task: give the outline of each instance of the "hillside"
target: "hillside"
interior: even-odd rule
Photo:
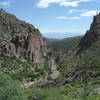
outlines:
[[[78,45],[79,42],[81,38],[81,36],[76,36],[78,37],[73,37],[61,39],[62,40],[58,39],[47,39],[47,46],[52,49],[57,50],[66,50],[67,51]]]
[[[23,21],[20,20],[13,15],[8,13],[2,9],[0,11],[0,71],[1,71],[10,75],[13,80],[18,80],[24,83],[30,82],[32,81],[41,79],[42,82],[42,77],[46,77],[43,79],[46,79],[52,75],[53,71],[51,71],[51,69],[54,64],[49,64],[48,60],[46,42],[45,38],[41,35],[41,32],[32,25]],[[50,59],[49,60],[50,62]]]
[[[23,21],[21,21],[13,15],[10,14],[6,12],[2,9],[0,11],[0,56],[5,56],[10,57],[8,56],[15,55],[20,56],[26,59],[26,60],[33,61],[37,63],[41,61],[42,59],[43,61],[43,56],[46,56],[46,49],[45,51],[46,45],[45,40],[42,36],[40,32],[40,31],[30,24],[27,23]]]
[[[62,64],[60,68],[65,77],[65,78],[60,79],[58,83],[59,85],[64,84],[68,83],[66,82],[86,83],[93,81],[91,82],[95,81],[93,82],[98,81],[100,81],[100,58],[99,60],[100,56],[100,33],[99,35],[100,31],[100,14],[99,14],[95,16],[92,24],[91,25],[90,30],[88,30],[83,38],[81,39],[79,44],[76,49],[75,49],[68,53],[66,51],[66,60],[63,61],[66,62],[63,66]]]
[[[51,39],[46,39],[42,36],[40,31],[30,24],[20,20],[13,15],[8,13],[2,9],[0,11],[0,100],[99,100],[100,96],[100,14],[99,14],[95,16],[90,28],[86,33],[84,36],[80,36],[76,37],[61,39],[63,40]]]
[[[77,47],[82,37],[83,36],[79,36],[75,37],[65,38],[61,40],[57,39],[46,39],[47,41],[47,48],[48,46],[50,56],[51,56],[56,60],[54,61],[58,64],[58,68],[61,69],[61,65],[62,67],[66,62],[67,57],[68,59],[67,55],[71,55],[69,54],[73,51],[71,50],[75,50]]]

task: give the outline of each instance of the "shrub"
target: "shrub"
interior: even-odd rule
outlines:
[[[23,92],[20,88],[18,84],[14,81],[13,82],[9,76],[4,74],[0,72],[0,100],[27,100],[23,93]]]

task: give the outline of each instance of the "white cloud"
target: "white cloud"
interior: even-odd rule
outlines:
[[[57,19],[66,19],[66,16],[59,16],[57,17],[55,18]]]
[[[66,0],[65,2],[61,2],[60,5],[63,6],[70,6],[75,7],[79,5],[79,3],[84,2],[95,1],[93,0],[77,0],[69,2]]]
[[[4,0],[0,1],[0,6],[10,7],[9,6],[16,0]]]
[[[88,11],[81,14],[80,16],[84,17],[88,17],[96,15],[98,11],[94,10],[90,10],[92,11]]]
[[[79,17],[69,17],[63,16],[59,16],[55,18],[57,19],[61,19],[72,20],[77,20],[81,18]]]
[[[50,6],[50,4],[55,3],[57,3],[61,6],[70,6],[74,7],[78,6],[79,3],[84,2],[95,1],[93,0],[76,0],[72,1],[64,0],[38,0],[38,2],[36,4],[37,7],[42,8],[46,8]]]
[[[10,5],[10,1],[2,1],[1,3],[0,1],[0,6],[9,6]]]
[[[67,18],[71,20],[77,20],[81,18],[79,17],[73,17],[69,18],[71,17]]]
[[[76,12],[80,12],[84,11],[84,13],[81,13],[79,17],[78,16],[74,17],[61,16],[56,17],[56,19],[60,19],[73,20],[77,20],[81,18],[82,17],[88,17],[96,15],[98,12],[99,11],[93,10],[89,11],[83,10],[75,10],[73,9],[68,12],[70,13]]]
[[[37,7],[42,8],[47,8],[50,4],[55,3],[60,3],[65,1],[67,0],[38,0],[38,3],[36,5]]]
[[[65,1],[66,2],[62,2],[61,1],[60,6],[72,6],[73,7],[78,6],[78,1],[69,2]]]
[[[72,13],[79,12],[84,12],[88,10],[82,10],[74,9],[70,9],[68,13]]]
[[[96,1],[94,0],[79,0],[78,1],[83,2],[92,1]]]

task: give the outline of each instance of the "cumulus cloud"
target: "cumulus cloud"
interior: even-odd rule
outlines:
[[[57,17],[55,18],[57,19],[66,19],[66,16],[59,16]]]
[[[88,17],[96,15],[98,11],[94,10],[90,10],[92,11],[88,11],[81,14],[80,16],[84,17]]]
[[[7,7],[11,5],[11,3],[15,0],[4,0],[0,1],[0,6],[4,6]]]
[[[58,19],[62,19],[73,20],[77,20],[81,18],[77,17],[69,17],[63,16],[59,16],[55,18]]]
[[[61,6],[70,6],[74,7],[78,6],[79,3],[84,2],[95,1],[93,0],[76,0],[72,1],[64,0],[38,0],[38,2],[36,4],[37,7],[42,8],[46,8],[50,6],[50,4],[55,3],[57,3]]]
[[[56,17],[56,19],[60,19],[73,20],[77,20],[81,18],[82,17],[90,17],[95,15],[100,11],[92,10],[89,11],[85,10],[70,10],[69,13],[78,12],[82,12],[82,11],[84,12],[80,14],[78,18],[78,16],[74,17],[61,16]]]
[[[36,5],[37,7],[42,8],[47,8],[50,4],[55,3],[60,3],[65,1],[67,0],[38,0],[38,3]]]
[[[74,7],[78,6],[78,1],[69,2],[65,1],[66,2],[62,2],[61,1],[60,6],[70,6]]]
[[[83,12],[88,11],[86,10],[82,10],[74,9],[70,9],[68,13],[72,13]]]
[[[0,1],[0,6],[9,6],[10,5],[10,1],[2,1],[1,3]]]
[[[86,2],[93,1],[95,0],[77,0],[69,2],[66,0],[65,2],[61,2],[60,5],[63,6],[70,6],[75,7],[79,5],[79,3]]]

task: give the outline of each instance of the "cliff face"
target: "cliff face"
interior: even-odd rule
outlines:
[[[27,60],[33,61],[37,63],[42,61],[43,60],[43,56],[46,56],[46,42],[45,40],[41,35],[40,31],[30,24],[27,23],[23,21],[21,21],[15,17],[15,16],[8,13],[1,9],[0,12],[0,56],[8,56],[6,57],[14,55],[21,56],[25,58]]]
[[[90,30],[88,30],[79,43],[79,45],[71,51],[69,52],[67,52],[63,55],[65,55],[66,61],[63,60],[63,64],[65,61],[65,64],[61,70],[64,74],[63,77],[62,77],[55,82],[54,83],[53,85],[58,86],[65,85],[65,84],[70,82],[72,83],[76,82],[77,83],[85,83],[87,84],[89,82],[98,82],[100,79],[100,14],[99,14],[94,17],[93,22],[90,27]]]
[[[90,30],[87,31],[85,35],[82,39],[79,45],[81,48],[80,50],[82,50],[92,45],[92,43],[94,43],[96,39],[100,36],[100,14],[99,14],[95,16],[94,17],[93,22],[90,27]]]
[[[79,55],[76,55],[76,53],[73,57],[73,62],[70,62],[74,64],[71,66],[75,66],[71,68],[74,70],[70,71],[72,73],[69,76],[71,80],[76,81],[77,79],[77,81],[82,83],[83,82],[87,83],[87,82],[91,81],[100,80],[100,70],[99,72],[100,68],[100,14],[99,14],[95,16],[94,17],[93,21],[90,27],[90,30],[87,31],[85,35],[80,42],[79,45],[78,49],[79,51],[78,50]],[[77,54],[77,49],[76,52]]]

